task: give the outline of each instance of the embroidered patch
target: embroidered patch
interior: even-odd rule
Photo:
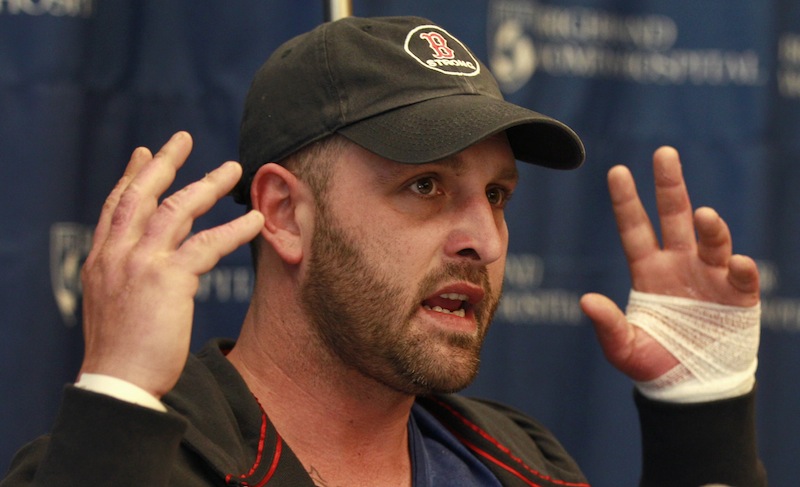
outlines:
[[[477,60],[467,48],[460,41],[438,26],[432,25],[423,25],[411,30],[406,38],[404,47],[406,52],[427,68],[449,75],[462,76],[477,76],[480,72],[480,65]]]

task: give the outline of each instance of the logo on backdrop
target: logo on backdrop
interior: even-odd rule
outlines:
[[[80,271],[91,249],[94,227],[72,222],[57,222],[50,227],[50,274],[54,300],[65,325],[70,328],[78,323],[82,294]],[[219,265],[211,271],[201,276],[198,290],[195,297],[196,302],[208,302],[214,304],[247,303],[251,295],[254,282],[254,273],[251,265]]]
[[[513,253],[507,256],[503,294],[495,318],[513,325],[542,325],[540,324],[573,326],[582,324],[583,315],[578,303],[580,296],[573,290],[542,287],[545,277],[546,262],[543,258],[534,254]]]
[[[555,76],[619,79],[644,84],[744,85],[749,86],[764,84],[759,57],[755,50],[736,51],[719,49],[674,49],[679,33],[678,26],[672,18],[662,15],[628,15],[596,9],[548,5],[534,0],[492,0],[489,7],[488,26],[489,63],[504,92],[513,93],[527,84],[536,71]]]
[[[780,95],[787,98],[800,99],[800,34],[791,32],[786,32],[781,34],[778,43],[778,49],[777,62],[778,60],[777,75],[778,88]]]
[[[55,300],[64,323],[70,327],[77,323],[79,306],[81,299],[81,291],[80,270],[91,248],[92,236],[92,228],[81,224],[68,222],[61,222],[53,224],[50,231],[50,266],[51,284]]]
[[[96,0],[51,0],[47,1],[41,0],[0,0],[0,14],[40,16],[47,15],[55,17],[91,17],[94,11],[94,5]]]
[[[404,45],[405,51],[425,67],[448,75],[463,76],[476,76],[480,71],[480,66],[477,60],[467,48],[458,40],[440,27],[432,25],[423,25],[415,28],[408,33]]]
[[[762,328],[788,332],[800,332],[800,298],[781,294],[781,278],[779,266],[774,261],[760,260],[756,262],[759,269],[762,298],[761,306],[762,310],[761,318]]]

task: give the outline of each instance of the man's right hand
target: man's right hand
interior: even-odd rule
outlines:
[[[124,174],[105,202],[94,235],[92,248],[82,271],[85,350],[81,373],[103,374],[127,381],[160,398],[175,385],[188,357],[195,297],[201,275],[211,270],[221,258],[257,236],[263,224],[263,216],[254,211],[227,223],[198,233],[187,239],[195,219],[206,212],[233,187],[240,178],[241,168],[237,162],[227,162],[201,180],[187,186],[158,203],[160,198],[173,182],[177,171],[184,163],[192,148],[192,138],[187,132],[177,132],[154,157],[148,149],[140,147],[134,151]]]

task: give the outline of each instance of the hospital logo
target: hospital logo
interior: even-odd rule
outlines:
[[[518,90],[530,80],[536,70],[537,60],[536,50],[533,41],[526,33],[521,23],[512,19],[498,25],[495,33],[493,47],[489,61],[493,73],[505,92],[512,93]]]
[[[489,8],[488,24],[489,64],[504,94],[514,93],[529,83],[534,74],[559,77],[609,79],[655,85],[759,86],[765,83],[762,62],[754,46],[740,50],[717,47],[679,47],[679,23],[671,17],[654,13],[628,13],[574,6],[564,6],[536,0],[491,0]]]
[[[77,323],[82,295],[80,272],[91,248],[93,232],[93,227],[71,222],[60,222],[52,225],[50,232],[50,266],[51,284],[55,301],[65,325],[71,327]]]

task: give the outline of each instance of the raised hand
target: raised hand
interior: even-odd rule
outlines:
[[[614,214],[630,271],[633,289],[642,292],[687,298],[727,305],[747,307],[759,303],[758,270],[752,258],[732,254],[732,241],[728,226],[712,208],[692,209],[682,172],[677,150],[664,146],[654,153],[655,190],[663,243],[659,243],[657,236],[640,200],[630,170],[620,165],[609,170],[608,182]],[[647,381],[660,376],[678,363],[677,359],[641,329],[628,323],[624,314],[608,297],[592,293],[581,297],[582,310],[592,319],[604,353],[611,363],[634,380]]]
[[[103,374],[126,380],[159,397],[169,391],[177,381],[188,357],[194,306],[193,300],[199,285],[199,277],[213,268],[221,258],[256,236],[263,224],[263,218],[258,212],[252,212],[220,226],[200,232],[187,239],[195,219],[207,211],[235,185],[241,175],[241,167],[236,162],[226,162],[201,180],[187,186],[159,202],[191,151],[192,139],[188,133],[178,131],[154,157],[148,149],[140,147],[134,151],[124,174],[106,200],[95,231],[92,248],[82,271],[85,351],[81,372]]]

